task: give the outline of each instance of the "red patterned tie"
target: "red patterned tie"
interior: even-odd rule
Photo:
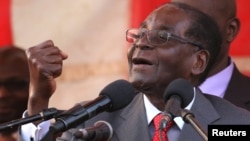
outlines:
[[[169,121],[165,129],[162,130],[159,128],[160,122],[162,118],[162,114],[158,114],[158,116],[157,114],[153,120],[155,128],[155,132],[154,134],[153,141],[168,141],[167,135],[166,134],[168,130],[173,124],[174,123],[173,121]],[[162,140],[160,139],[161,137],[162,139]]]

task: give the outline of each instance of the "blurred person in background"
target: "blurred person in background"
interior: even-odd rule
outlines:
[[[29,93],[29,71],[26,54],[25,55],[25,50],[19,47],[12,45],[8,46],[5,46],[0,48],[0,124],[8,122],[12,120],[18,119],[22,117],[23,111],[27,109],[27,104]],[[0,132],[0,141],[13,141],[17,140],[16,137],[17,128],[15,127],[16,128],[7,129]]]
[[[197,9],[203,12],[211,17],[217,24],[219,28],[220,32],[222,36],[222,44],[220,52],[212,68],[209,73],[208,77],[199,87],[203,92],[215,95],[225,99],[231,102],[237,106],[250,110],[250,77],[245,75],[240,72],[232,58],[229,54],[231,42],[236,38],[238,33],[240,29],[240,21],[237,15],[237,5],[236,0],[192,0],[169,0],[175,2],[184,3]]]

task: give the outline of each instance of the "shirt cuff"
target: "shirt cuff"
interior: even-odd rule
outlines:
[[[47,120],[42,122],[36,126],[32,123],[28,123],[21,126],[21,136],[24,141],[30,141],[32,137],[32,140],[35,141],[39,141],[46,135],[49,130],[50,124],[50,120]],[[27,117],[27,111],[25,111],[23,115],[23,118]]]

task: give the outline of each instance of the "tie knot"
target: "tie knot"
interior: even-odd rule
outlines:
[[[169,120],[169,118],[165,118],[162,114],[158,114],[158,116],[157,114],[153,120],[155,128],[155,130],[161,130],[165,132],[174,124],[173,120]]]
[[[153,139],[153,141],[168,141],[167,132],[167,131],[173,124],[174,123],[173,120],[169,120],[171,119],[165,116],[167,115],[158,114],[158,116],[157,114],[153,120],[154,125],[155,127],[155,131]]]

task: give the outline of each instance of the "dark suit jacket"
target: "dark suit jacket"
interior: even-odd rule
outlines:
[[[236,105],[240,107],[244,108],[248,110],[250,110],[250,77],[248,77],[244,75],[241,73],[240,72],[234,64],[234,68],[232,76],[226,91],[225,94],[224,98]]]
[[[139,93],[128,106],[120,110],[110,113],[104,112],[85,122],[85,127],[91,127],[95,122],[100,120],[104,120],[108,122],[112,125],[114,132],[113,136],[112,141],[150,141],[150,138],[143,99],[143,94]],[[250,112],[244,109],[237,107],[229,102],[225,100],[215,96],[204,94],[202,94],[198,89],[195,100],[191,109],[191,110],[195,116],[196,120],[200,123],[204,130],[208,131],[207,130],[208,125],[213,124],[246,124],[250,125]],[[179,141],[203,141],[200,135],[194,130],[190,124],[184,124],[184,126],[179,137]],[[72,137],[72,132],[76,130],[74,129],[64,132],[61,138],[70,141]],[[77,128],[84,128],[82,124]],[[47,138],[46,141],[50,141]]]

